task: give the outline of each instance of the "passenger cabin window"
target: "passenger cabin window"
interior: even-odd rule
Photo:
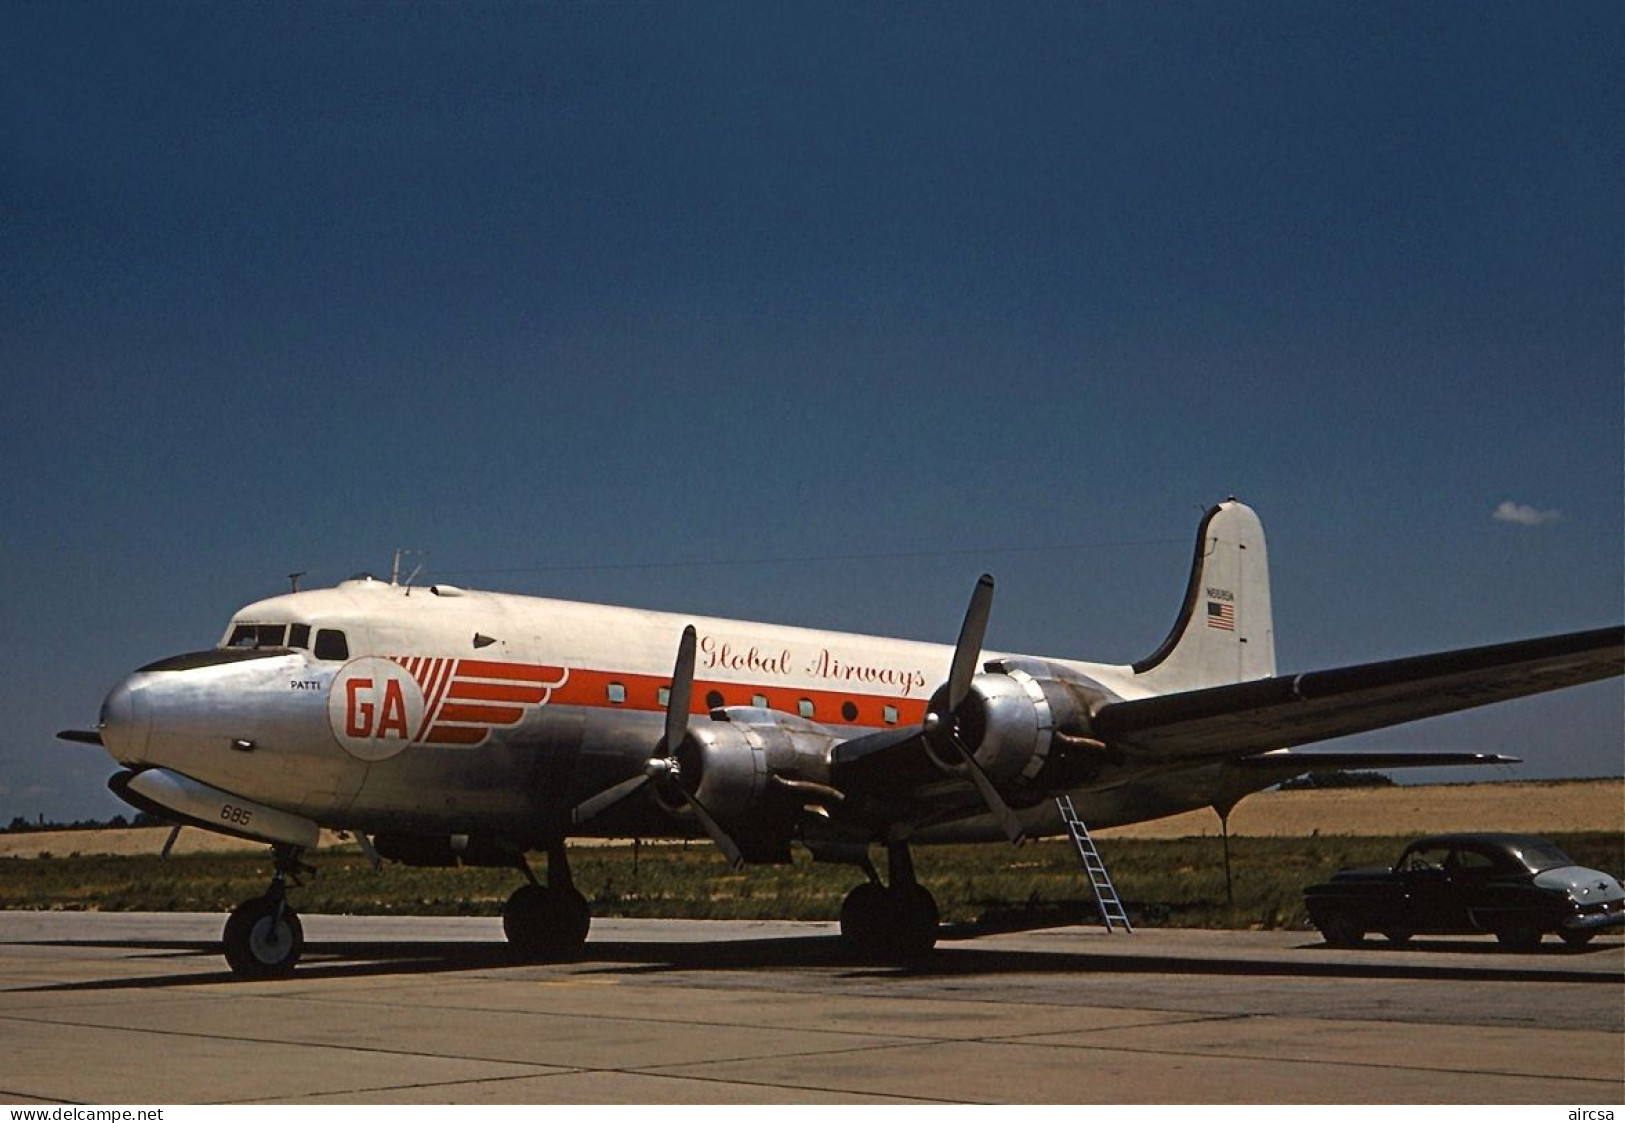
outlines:
[[[350,656],[346,636],[342,631],[321,628],[317,633],[313,652],[318,659],[329,661],[344,661]]]

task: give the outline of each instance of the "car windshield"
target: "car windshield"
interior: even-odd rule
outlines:
[[[1520,841],[1509,848],[1526,868],[1535,873],[1550,869],[1575,865],[1575,861],[1555,845],[1545,840],[1531,839]]]

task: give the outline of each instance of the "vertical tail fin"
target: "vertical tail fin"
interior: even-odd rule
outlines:
[[[1176,692],[1270,677],[1276,672],[1267,555],[1262,525],[1252,509],[1232,498],[1208,510],[1199,528],[1193,565],[1185,600],[1173,630],[1153,654],[1132,667],[1158,693]]]

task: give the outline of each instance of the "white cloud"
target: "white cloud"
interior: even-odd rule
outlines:
[[[1493,512],[1492,518],[1497,521],[1526,526],[1536,526],[1560,520],[1562,516],[1557,510],[1541,510],[1526,504],[1521,504],[1508,500],[1502,502]]]

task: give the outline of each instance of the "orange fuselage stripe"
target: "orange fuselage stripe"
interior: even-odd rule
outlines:
[[[913,724],[923,720],[927,703],[926,698],[901,698],[783,686],[716,682],[696,679],[690,708],[693,714],[707,714],[712,708],[759,705],[788,714],[800,714],[803,699],[812,703],[812,719],[822,724],[879,727],[891,724]],[[566,682],[552,693],[550,704],[639,711],[663,712],[666,707],[659,694],[670,687],[670,679],[664,677],[572,669]],[[610,702],[609,687],[616,683],[625,689],[624,702]],[[887,722],[886,707],[897,710],[895,722]]]
[[[511,726],[522,720],[526,707],[542,704],[597,709],[660,713],[667,707],[661,693],[670,687],[670,677],[477,660],[445,661],[400,657],[395,660],[429,682],[432,700],[424,721],[431,727],[419,737],[428,744],[477,745],[496,727]],[[760,706],[787,714],[807,717],[821,725],[876,728],[917,724],[924,719],[928,698],[885,696],[791,686],[695,680],[690,711],[699,716],[721,707]],[[610,688],[619,687],[620,702],[615,700]]]

